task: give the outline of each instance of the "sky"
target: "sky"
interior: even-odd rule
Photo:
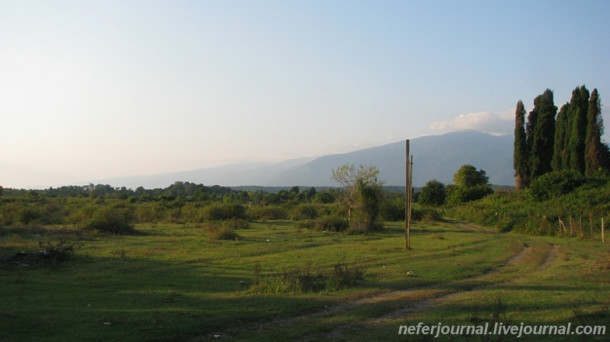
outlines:
[[[329,1],[325,0],[139,1],[24,1],[0,0],[0,186],[15,188],[28,188],[90,183],[100,179],[188,170],[240,162],[267,162],[345,152],[407,139],[465,129],[475,129],[497,134],[513,134],[515,104],[521,99],[530,112],[534,98],[548,88],[553,90],[558,108],[570,99],[572,89],[583,84],[600,92],[604,122],[610,122],[606,100],[610,98],[610,1],[582,1]]]

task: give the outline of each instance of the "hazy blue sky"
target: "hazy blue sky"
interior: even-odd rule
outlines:
[[[85,183],[114,176],[143,175],[192,169],[241,161],[270,161],[348,151],[419,136],[469,128],[498,133],[512,133],[515,104],[520,98],[531,111],[533,99],[547,88],[553,89],[557,107],[569,100],[572,89],[582,84],[600,91],[602,103],[610,102],[610,1],[149,1],[0,1],[0,185],[7,187],[26,187]],[[605,106],[604,120],[610,122]]]

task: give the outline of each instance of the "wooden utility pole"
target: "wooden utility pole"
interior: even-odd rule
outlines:
[[[406,183],[405,192],[405,247],[408,251],[410,248],[410,234],[411,214],[412,192],[412,177],[413,161],[413,157],[410,153],[410,142],[408,138],[406,141],[406,164],[405,185]]]

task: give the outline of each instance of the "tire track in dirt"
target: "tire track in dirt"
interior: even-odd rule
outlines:
[[[484,284],[483,283],[475,284],[459,289],[461,290],[447,292],[448,290],[440,292],[439,294],[424,298],[419,298],[396,310],[394,310],[378,318],[361,321],[358,327],[351,325],[346,325],[338,327],[327,334],[326,339],[334,340],[338,339],[344,334],[348,332],[360,329],[364,327],[382,323],[407,315],[421,312],[436,306],[441,302],[466,292],[474,291],[486,288],[498,284],[498,282]],[[504,269],[520,262],[532,248],[526,244],[519,252],[509,259],[501,266],[483,274],[459,280],[452,283],[454,284],[479,281],[483,282],[485,278],[501,273]],[[506,282],[514,280],[514,278],[506,281]],[[396,297],[394,300],[401,299]]]
[[[543,262],[537,269],[537,271],[542,271],[546,269],[554,262],[557,257],[558,252],[559,248],[559,245],[551,244],[552,248],[548,251],[545,258]]]
[[[471,287],[429,298],[417,300],[402,308],[391,312],[378,318],[361,321],[359,326],[347,325],[338,327],[326,335],[326,339],[331,340],[336,340],[346,333],[354,331],[369,326],[385,323],[391,320],[417,313],[436,307],[445,301],[450,300],[464,293],[488,288],[513,281],[517,279],[525,278],[527,276],[521,276],[518,278],[513,278],[498,282],[489,283]],[[524,249],[506,261],[505,265],[495,269],[483,275],[470,278],[466,280],[480,280],[490,275],[501,273],[503,269],[512,265],[516,264],[522,260],[530,250],[532,246],[526,245]],[[536,267],[536,272],[543,271],[551,265],[557,257],[558,245],[551,244],[553,247],[546,251],[543,261],[540,266]]]

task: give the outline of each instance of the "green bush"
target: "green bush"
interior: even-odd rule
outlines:
[[[530,186],[530,193],[536,201],[542,201],[569,193],[583,184],[585,182],[581,174],[573,170],[563,170],[561,171],[557,171],[545,174],[535,179]]]
[[[39,257],[43,260],[49,263],[54,266],[58,264],[69,260],[74,258],[76,250],[80,248],[81,244],[76,242],[72,243],[68,243],[66,240],[60,239],[59,241],[53,242],[48,242],[44,243],[40,241],[38,246],[42,249],[39,253]]]
[[[37,222],[41,220],[42,216],[42,215],[41,211],[37,208],[24,208],[19,215],[19,220],[23,225],[27,225],[35,223],[43,223],[41,222]]]
[[[260,264],[254,268],[255,279],[252,289],[256,292],[270,294],[317,292],[324,290],[333,291],[354,286],[364,279],[364,272],[362,269],[353,267],[344,262],[340,262],[333,265],[332,272],[327,277],[323,274],[315,273],[311,273],[311,265],[306,265],[303,270],[287,271],[261,279],[260,273]]]
[[[137,222],[142,223],[154,223],[166,220],[167,216],[166,210],[168,206],[164,203],[158,202],[142,202],[135,205],[135,217]]]
[[[333,203],[335,200],[335,196],[329,192],[325,191],[320,191],[322,192],[317,192],[313,200],[315,203],[328,204]]]
[[[459,205],[459,204],[478,200],[488,195],[493,194],[493,189],[488,185],[478,185],[468,188],[461,187],[453,185],[449,185],[446,187],[447,195],[447,203],[451,205]]]
[[[299,220],[314,219],[318,217],[318,211],[316,206],[315,205],[307,204],[302,204],[297,206],[291,211],[290,218],[293,220]]]
[[[207,220],[215,220],[238,219],[247,219],[246,210],[242,205],[236,204],[213,204],[204,209],[204,215]]]
[[[349,227],[349,222],[341,217],[335,216],[324,216],[314,221],[314,227],[316,230],[327,231],[334,231],[338,232],[347,230]]]
[[[221,226],[224,228],[227,228],[235,230],[236,229],[243,229],[250,228],[250,224],[247,220],[241,219],[231,218],[233,219],[228,219],[221,222]]]
[[[330,277],[327,282],[327,289],[332,290],[337,290],[357,285],[358,282],[364,279],[364,272],[360,268],[356,268],[350,267],[346,262],[340,262],[333,265],[333,271]]]
[[[254,207],[249,210],[249,215],[252,219],[257,220],[284,220],[289,218],[288,212],[285,208],[277,206],[265,206],[263,207]]]
[[[76,250],[81,247],[81,243],[68,243],[65,239],[61,239],[54,242],[50,241],[46,242],[39,241],[40,250],[36,253],[29,253],[24,251],[20,251],[10,258],[7,259],[8,262],[24,266],[47,264],[53,266],[70,260],[75,257]]]
[[[134,220],[132,213],[127,208],[107,207],[100,207],[95,212],[85,227],[89,229],[94,229],[102,232],[118,234],[130,234],[136,232],[132,223]]]
[[[405,215],[405,196],[403,195],[398,196],[394,195],[392,197],[388,196],[382,201],[380,211],[381,218],[385,221],[394,221],[392,222],[400,221],[404,221]]]
[[[214,240],[235,240],[239,238],[239,236],[230,225],[220,225],[220,226],[212,222],[210,222],[205,225],[205,229],[207,232],[209,237]]]
[[[436,180],[432,180],[427,182],[420,192],[417,201],[419,203],[425,205],[439,206],[444,204],[446,200],[446,190],[444,184]]]
[[[416,207],[412,208],[411,217],[413,221],[420,221],[429,222],[438,221],[442,221],[442,217],[438,211],[434,209],[430,208],[414,208]]]
[[[297,293],[316,292],[323,290],[326,286],[324,277],[320,275],[315,275],[305,271],[300,271],[288,272],[284,271],[284,272],[262,280],[255,284],[253,290],[260,293],[271,294]]]

